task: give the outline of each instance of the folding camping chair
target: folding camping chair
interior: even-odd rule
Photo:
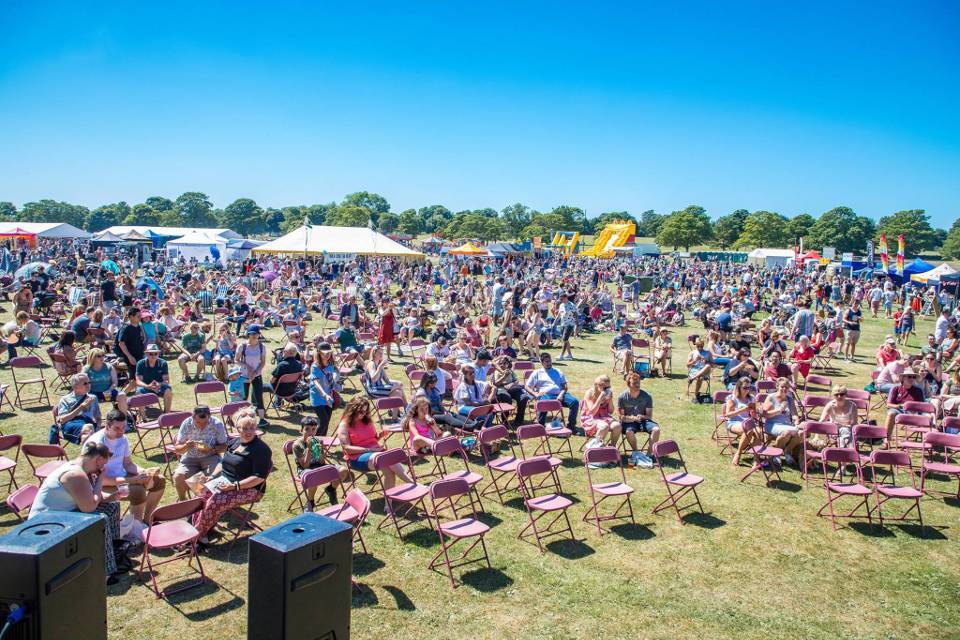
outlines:
[[[587,471],[587,478],[592,505],[583,516],[583,521],[595,523],[598,534],[602,536],[605,530],[601,524],[603,522],[627,520],[635,525],[635,520],[631,502],[631,496],[635,489],[626,483],[626,479],[619,450],[615,447],[606,446],[584,450],[583,461]],[[620,480],[611,482],[595,483],[592,476],[592,466],[605,465],[615,465],[620,473]],[[600,504],[609,499],[615,500],[619,498],[623,498],[612,513],[605,515],[600,515]],[[625,508],[627,513],[620,514]]]
[[[667,490],[668,496],[652,509],[652,513],[656,514],[663,510],[671,507],[675,510],[679,523],[684,524],[682,512],[695,506],[701,514],[705,513],[695,488],[705,481],[703,477],[689,473],[677,443],[673,440],[663,440],[654,444],[652,451],[655,464],[659,468],[662,480]],[[671,454],[676,454],[679,470],[668,474],[665,467],[667,462],[671,460]],[[693,496],[694,500],[686,505],[681,505],[682,500],[689,494]]]
[[[567,532],[571,541],[576,540],[567,512],[568,508],[573,504],[571,500],[563,495],[559,479],[547,457],[537,457],[522,461],[517,464],[516,473],[530,522],[519,533],[517,538],[526,542],[531,535],[535,538],[538,549],[543,553],[543,538],[558,536],[566,537]],[[548,520],[544,526],[539,526],[543,520]],[[566,526],[555,527],[562,524]]]

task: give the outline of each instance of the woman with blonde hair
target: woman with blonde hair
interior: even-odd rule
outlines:
[[[586,390],[581,406],[580,420],[586,436],[599,438],[601,442],[607,441],[612,446],[617,446],[622,430],[621,423],[614,418],[614,405],[610,378],[606,375],[600,375],[594,381],[592,386]]]
[[[832,400],[824,406],[818,421],[837,424],[839,428],[839,436],[838,441],[840,447],[847,447],[851,445],[852,437],[852,427],[858,423],[858,410],[856,404],[847,398],[847,388],[843,385],[834,385],[831,391]]]
[[[99,401],[104,402],[109,401],[115,403],[119,410],[127,414],[127,395],[118,389],[118,375],[116,370],[110,363],[106,362],[104,349],[94,348],[88,352],[85,365],[82,372],[90,379],[90,387],[89,392],[97,397]]]

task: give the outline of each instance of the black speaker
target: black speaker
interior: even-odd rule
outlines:
[[[248,640],[348,640],[350,627],[352,556],[352,526],[314,513],[307,513],[270,528],[250,538],[249,547],[248,598]]]
[[[30,640],[107,639],[107,621],[104,534],[105,523],[102,515],[70,512],[56,512],[37,516],[18,526],[0,539],[0,614],[4,619],[12,604],[26,604],[27,610],[25,618],[12,628],[5,639]]]

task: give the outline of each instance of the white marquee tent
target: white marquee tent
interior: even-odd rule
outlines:
[[[941,265],[931,270],[921,273],[912,275],[910,280],[924,284],[938,284],[942,276],[954,273],[957,271],[946,263],[942,263]]]
[[[25,222],[4,222],[0,224],[0,233],[11,231],[17,228],[35,234],[41,238],[70,239],[86,239],[91,237],[91,234],[67,223],[47,223]]]
[[[768,267],[785,266],[789,260],[793,259],[795,255],[794,250],[769,248],[756,248],[748,254],[748,261],[752,263]]]
[[[228,239],[234,239],[241,238],[241,235],[229,229],[223,228],[195,228],[177,227],[149,226],[137,225],[133,226],[125,225],[116,225],[106,230],[118,236],[122,236],[131,231],[135,231],[145,236],[149,236],[149,231],[156,235],[171,237],[182,237],[194,232],[202,232],[212,236],[218,236]]]
[[[214,235],[201,231],[194,231],[179,238],[167,242],[165,246],[169,256],[173,259],[178,259],[182,256],[186,261],[194,258],[199,262],[206,260],[210,262],[222,262],[227,259],[226,252],[227,240],[220,236]]]
[[[377,232],[365,227],[311,226],[302,226],[287,234],[253,249],[253,254],[297,254],[324,255],[333,260],[350,258],[361,255],[384,256],[392,256],[408,258],[423,258],[425,254],[410,249]]]

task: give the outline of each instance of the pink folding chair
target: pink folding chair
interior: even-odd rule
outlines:
[[[711,437],[721,449],[721,456],[732,445],[736,443],[736,437],[732,435],[725,427],[726,419],[722,414],[722,407],[732,392],[725,390],[719,390],[713,393],[713,402],[712,400],[714,428]]]
[[[16,408],[12,402],[7,394],[9,389],[9,385],[0,383],[0,409],[1,411],[5,403],[9,408],[11,413],[16,413]]]
[[[435,527],[442,547],[429,562],[428,569],[435,570],[442,563],[445,567],[453,589],[457,586],[452,569],[482,562],[492,569],[484,538],[490,527],[478,519],[478,513],[474,499],[474,490],[463,477],[435,480],[429,487],[431,502],[430,516],[436,520]],[[458,543],[471,541],[457,557],[451,559],[450,552]],[[465,500],[469,506],[469,514],[460,518],[457,509]],[[470,553],[479,546],[482,551],[482,557],[470,558]],[[454,515],[452,520],[444,520],[440,515],[448,510]]]
[[[65,450],[59,445],[26,443],[21,445],[21,451],[25,456],[34,476],[40,483],[62,465],[68,459]],[[48,460],[40,464],[35,460]]]
[[[471,470],[467,452],[459,438],[455,436],[449,436],[434,441],[431,450],[436,470],[441,479],[447,480],[452,479],[460,479],[466,481],[475,495],[480,511],[484,511],[478,488],[479,484],[484,478],[481,474]],[[459,458],[463,465],[463,469],[451,470],[447,463],[454,458]]]
[[[359,525],[356,524],[361,515],[365,518],[370,508],[369,500],[358,490],[352,489],[345,496],[345,500],[338,504],[332,504],[315,512],[321,515],[349,524],[354,527],[353,537],[359,539],[362,549],[366,553],[366,547],[359,533]],[[303,476],[304,489],[329,485],[335,482],[339,477],[337,469],[331,465],[324,466],[306,471]],[[359,502],[357,496],[361,497]]]
[[[803,398],[802,405],[803,417],[808,420],[814,420],[818,419],[822,412],[822,410],[832,399],[825,396],[807,395]]]
[[[830,393],[833,385],[833,379],[827,376],[811,373],[804,379],[804,387],[803,385],[804,396],[817,393]]]
[[[818,449],[811,446],[810,437],[816,435],[823,436],[826,446],[836,446],[839,438],[839,425],[829,422],[805,421],[800,424],[800,432],[803,438],[803,453],[802,472],[805,483],[809,487],[809,471],[811,466],[822,461],[822,448]]]
[[[530,522],[518,533],[518,539],[529,542],[528,538],[532,535],[535,539],[538,548],[543,554],[543,545],[542,540],[548,537],[569,537],[572,541],[576,540],[567,512],[568,508],[573,504],[571,500],[563,495],[559,479],[547,457],[542,456],[520,461],[517,465],[516,473]],[[538,527],[545,519],[547,524]]]
[[[220,414],[228,434],[234,433],[233,416],[244,407],[251,406],[250,401],[242,400],[225,403],[220,409]]]
[[[510,441],[509,433],[506,427],[502,425],[496,425],[480,430],[478,440],[485,465],[490,475],[490,482],[481,492],[481,496],[496,494],[502,505],[504,502],[504,494],[518,489],[516,470],[520,460],[517,456]]]
[[[773,446],[765,441],[765,433],[758,420],[748,419],[743,421],[743,437],[753,436],[754,444],[748,447],[745,452],[753,456],[752,466],[740,481],[744,482],[755,472],[759,471],[764,475],[767,486],[775,478],[778,482],[782,482],[777,462],[784,454],[783,449]]]
[[[333,486],[335,492],[337,485],[341,486],[341,492],[345,498],[345,492],[339,482],[340,478],[339,471],[335,465],[326,464],[312,469],[306,470],[301,478],[302,488],[305,496],[308,489],[319,489],[322,487]],[[345,522],[353,522],[345,516],[343,519],[332,514],[342,511],[346,512],[349,511],[348,505],[345,503],[335,504],[331,503],[328,507],[318,510],[317,513],[338,519],[340,519]],[[351,515],[355,517],[356,513]]]
[[[39,490],[39,487],[35,485],[27,485],[18,489],[6,498],[6,503],[11,512],[17,517],[18,521],[23,522],[27,519],[22,515],[31,508],[34,501]]]
[[[677,443],[673,440],[663,440],[654,444],[652,450],[654,461],[660,471],[662,480],[667,490],[668,496],[652,509],[652,513],[656,514],[663,510],[671,507],[675,510],[679,523],[684,524],[683,511],[696,506],[700,513],[705,513],[695,487],[705,481],[703,477],[689,473]],[[672,459],[671,454],[676,454],[677,461],[673,466],[680,470],[668,473],[665,464]],[[680,504],[687,495],[692,495],[694,500],[685,505]]]
[[[18,488],[15,476],[15,471],[19,458],[20,450],[22,443],[22,435],[16,434],[0,436],[0,454],[14,450],[13,459],[5,455],[0,455],[0,473],[5,472],[9,474],[9,480],[6,485],[5,489],[8,493],[12,490]]]
[[[859,519],[865,517],[872,525],[872,518],[868,500],[873,492],[865,486],[859,455],[855,449],[851,448],[828,447],[822,451],[822,468],[827,501],[817,512],[818,517],[822,516],[825,509],[829,509],[833,529],[836,530],[836,520],[841,519]],[[855,498],[856,502],[852,509],[844,513],[837,514],[833,506],[839,499],[848,497]],[[851,465],[854,469],[850,482],[844,482],[845,469]],[[832,463],[837,466],[837,471],[834,475],[834,480],[829,476],[828,467]],[[858,513],[862,506],[864,510],[863,515]]]
[[[295,495],[288,505],[287,510],[288,513],[294,513],[294,504],[298,504],[301,511],[307,506],[304,501],[305,493],[302,484],[302,480],[297,470],[296,464],[293,460],[293,445],[296,440],[287,440],[282,447],[287,466],[289,476],[294,487]]]
[[[960,499],[960,446],[960,434],[951,434],[939,432],[929,432],[923,435],[923,442],[927,447],[924,452],[924,457],[921,468],[921,491],[930,495],[954,495],[949,493],[935,491],[926,487],[927,476],[933,474],[943,475],[948,477],[953,476],[958,480],[958,486],[955,498]],[[937,449],[942,449],[942,455],[937,453]]]
[[[153,407],[162,414],[162,406],[160,397],[152,393],[131,395],[128,399],[128,409],[135,421],[137,439],[130,449],[135,454],[139,448],[144,457],[150,457],[143,440],[147,435],[157,430],[157,420],[148,420],[147,409]],[[158,447],[150,447],[151,452]]]
[[[893,434],[893,447],[910,452],[918,452],[922,453],[927,450],[928,446],[923,439],[925,435],[933,430],[933,417],[928,415],[910,414],[903,413],[895,416]]]
[[[559,454],[565,447],[571,458],[575,457],[572,448],[571,440],[573,433],[570,429],[566,427],[565,410],[560,400],[547,400],[538,400],[535,404],[535,411],[537,415],[546,414],[544,422],[547,436],[554,440],[559,440],[560,444],[555,452],[551,446],[551,453]],[[559,420],[559,426],[554,426],[556,420]]]
[[[546,429],[543,424],[535,423],[519,426],[516,431],[516,437],[520,450],[520,458],[525,460],[537,457],[544,457],[549,461],[551,468],[554,472],[562,463],[560,459],[553,456],[551,451]]]
[[[280,376],[271,394],[269,406],[273,407],[278,417],[281,417],[280,408],[285,404],[299,405],[299,403],[294,399],[297,392],[297,384],[303,376],[304,371],[285,374]],[[282,394],[277,391],[282,387],[280,386],[293,385],[291,393],[287,394]]]
[[[377,398],[374,402],[374,408],[380,427],[380,431],[386,434],[383,441],[385,447],[392,436],[399,434],[403,439],[404,433],[400,419],[393,416],[393,413],[401,414],[405,409],[402,398],[396,397],[385,397],[383,398]]]
[[[195,406],[206,405],[210,407],[212,413],[220,413],[221,408],[228,402],[226,387],[223,382],[216,380],[211,381],[198,382],[193,388],[195,400]],[[211,399],[202,399],[204,395],[208,396],[213,395]]]
[[[917,514],[917,519],[922,528],[923,524],[920,501],[924,493],[917,488],[913,465],[909,454],[902,451],[880,450],[873,450],[870,455],[869,461],[874,492],[875,506],[871,511],[875,510],[879,517],[880,525],[883,526],[884,518],[882,511],[882,505],[892,500],[913,501],[912,505],[898,517],[886,519],[901,522],[908,521],[909,514],[916,508]],[[910,480],[910,485],[897,485],[897,469],[904,469]],[[886,480],[882,483],[881,476]]]
[[[388,525],[393,524],[401,541],[403,540],[402,530],[416,524],[412,518],[417,512],[428,513],[425,502],[425,498],[429,493],[429,489],[417,482],[415,472],[405,449],[395,448],[382,452],[376,453],[373,457],[373,464],[376,477],[376,482],[384,494],[386,517],[378,524],[377,531]],[[384,473],[388,468],[398,464],[405,467],[412,481],[398,484],[391,488],[387,489],[384,482]],[[400,518],[408,519],[407,523],[401,526]]]
[[[140,534],[144,544],[138,579],[144,580],[144,567],[150,572],[152,588],[158,599],[204,584],[207,579],[196,548],[199,533],[190,520],[192,516],[202,510],[205,503],[202,498],[197,497],[157,508],[149,518],[148,525]],[[184,559],[188,560],[187,565],[200,576],[196,580],[163,590],[159,588],[155,567]],[[173,555],[162,560],[154,560],[151,550],[176,550]],[[197,567],[192,566],[195,559]]]
[[[47,384],[42,369],[43,362],[37,355],[29,355],[11,359],[8,364],[10,368],[14,389],[15,397],[14,404],[23,410],[25,403],[35,403],[40,406],[50,406]],[[23,398],[23,390],[32,386],[39,387],[38,393],[34,398]],[[20,377],[16,376],[20,370]],[[35,375],[30,376],[31,372]]]
[[[614,521],[628,521],[635,524],[635,520],[631,502],[631,496],[635,489],[626,483],[626,479],[619,450],[615,447],[607,446],[584,450],[583,461],[587,471],[587,477],[592,506],[583,516],[583,522],[592,522],[596,525],[598,534],[602,536],[606,530],[600,523]],[[594,483],[591,466],[602,464],[613,465],[617,467],[620,473],[620,481]],[[614,512],[604,515],[600,514],[600,504],[609,499],[614,500],[621,499]]]
[[[533,371],[535,367],[533,362],[520,360],[517,360],[512,363],[512,369],[515,371]]]
[[[852,429],[852,446],[858,453],[861,465],[865,467],[869,465],[871,460],[871,455],[873,451],[888,448],[888,441],[886,427],[866,424],[857,424]]]

